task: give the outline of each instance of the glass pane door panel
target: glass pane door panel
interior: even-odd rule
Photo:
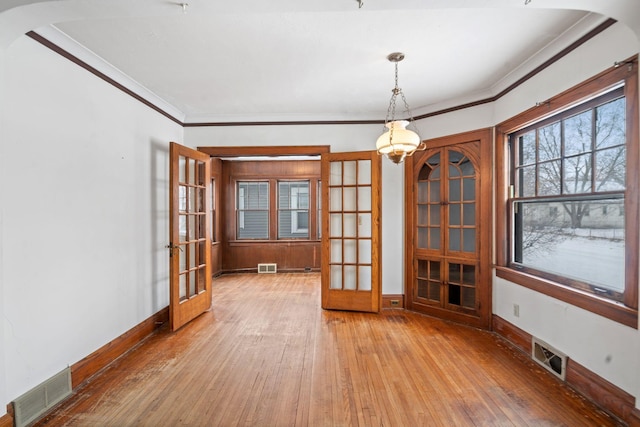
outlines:
[[[372,247],[371,240],[367,239],[360,239],[358,249],[358,262],[361,264],[371,264],[371,253]]]
[[[342,263],[342,241],[340,240],[332,239],[331,241],[330,239],[331,251],[331,258],[330,262],[333,263]]]
[[[452,180],[452,178],[449,182],[449,202],[457,202],[461,201],[461,181],[459,180]]]
[[[197,210],[197,204],[198,188],[194,187],[189,187],[188,194],[188,211],[191,212],[196,212]]]
[[[428,218],[429,208],[431,207],[424,205],[419,205],[418,208],[418,213],[417,224],[423,226],[428,224]]]
[[[186,246],[187,250],[187,256],[189,268],[192,269],[197,266],[197,258],[195,252],[195,244],[191,243],[193,244],[189,244]]]
[[[186,299],[187,295],[187,281],[189,273],[187,272],[179,275],[179,297],[180,301]]]
[[[358,187],[358,200],[357,202],[359,211],[371,211],[371,187]]]
[[[196,277],[195,271],[193,271],[189,273],[189,297],[192,297],[196,295]]]
[[[466,201],[474,201],[476,197],[475,196],[475,187],[476,183],[475,179],[465,178],[463,180],[463,200]]]
[[[473,309],[477,308],[476,307],[475,301],[476,301],[475,293],[475,288],[474,288],[465,287],[461,288],[462,292],[461,305],[466,308]]]
[[[463,205],[464,212],[463,217],[463,225],[468,226],[472,226],[476,225],[475,217],[476,215],[475,203],[468,203]]]
[[[357,256],[356,239],[343,239],[344,249],[344,256],[343,263],[357,263]]]
[[[475,266],[465,265],[463,270],[462,277],[462,284],[475,286]]]
[[[187,258],[185,254],[186,249],[186,245],[181,245],[180,244],[179,249],[176,250],[181,252],[181,256],[179,258],[179,272],[181,273],[187,270]]]
[[[371,185],[371,160],[358,160],[358,185]]]
[[[476,237],[475,229],[463,229],[463,252],[476,252],[476,240],[475,235]]]
[[[342,163],[340,162],[331,162],[330,165],[330,171],[329,184],[330,186],[337,185],[341,185],[342,183]]]
[[[440,182],[439,180],[437,181],[433,181],[429,182],[429,202],[435,202],[439,203],[441,201],[440,192]]]
[[[179,242],[185,242],[187,239],[187,216],[183,214],[180,214],[178,219],[179,235]]]
[[[183,156],[179,156],[178,161],[178,180],[181,184],[186,182],[186,158]]]
[[[343,189],[344,193],[343,206],[342,211],[356,211],[356,204],[357,200],[356,195],[356,187],[347,187]],[[332,206],[333,211],[337,210]]]
[[[342,235],[345,237],[356,237],[357,229],[357,214],[343,214],[343,225],[344,227]]]
[[[190,242],[191,241],[197,238],[196,231],[196,220],[194,216],[192,215],[188,215],[187,217],[188,225],[187,238]]]
[[[428,228],[424,227],[418,227],[417,232],[417,247],[423,249],[429,248],[428,247]]]
[[[441,210],[441,206],[439,205],[429,205],[429,220],[428,224],[432,226],[440,226],[441,215],[440,214]]]
[[[348,290],[357,290],[357,273],[356,266],[348,265],[344,265],[344,278],[343,289]]]
[[[195,185],[196,181],[195,177],[196,163],[195,159],[189,159],[188,162],[188,179],[187,183],[191,185]]]
[[[458,228],[449,228],[449,250],[454,251],[460,251],[461,249],[461,236],[460,229]]]
[[[342,184],[345,185],[355,185],[356,183],[357,174],[356,161],[344,161],[343,164],[343,171],[344,169]]]
[[[417,278],[419,279],[416,280],[417,284],[417,288],[416,292],[418,298],[427,298],[428,296],[428,287],[429,285],[428,281]]]
[[[428,299],[432,300],[433,301],[441,301],[441,286],[439,283],[429,282],[428,295]]]
[[[359,270],[359,276],[358,289],[362,291],[370,291],[371,289],[372,278],[371,273],[371,266],[360,266],[358,272]]]
[[[342,211],[342,188],[331,188],[330,191],[330,211]]]
[[[330,225],[329,236],[332,237],[342,237],[342,215],[340,214],[331,214],[330,217]]]
[[[428,249],[433,249],[435,250],[440,249],[440,229],[438,228],[428,228],[429,232],[429,242]]]
[[[418,182],[417,197],[417,201],[419,204],[428,202],[428,192],[429,184],[426,182],[420,181],[422,182]]]
[[[371,214],[365,213],[367,214],[361,214],[358,216],[359,220],[358,229],[358,237],[371,237],[372,229],[371,218]]]
[[[187,187],[181,184],[178,188],[179,193],[178,196],[178,208],[180,212],[185,212],[187,209]]]
[[[199,293],[205,291],[206,288],[205,273],[206,270],[204,268],[200,268],[198,271],[197,290],[196,292]]]
[[[363,237],[371,237],[371,214],[360,214],[359,217],[358,232],[358,236]]]
[[[461,206],[458,204],[450,204],[449,207],[449,224],[452,225],[460,225],[461,223]]]
[[[330,283],[330,289],[342,289],[342,266],[340,265],[333,265],[331,266]]]

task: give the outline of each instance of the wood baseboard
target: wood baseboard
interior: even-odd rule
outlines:
[[[13,418],[10,414],[6,414],[0,417],[0,427],[13,427],[14,423],[13,422]]]
[[[630,418],[628,422],[628,426],[631,427],[640,427],[640,409],[636,408],[635,408],[630,415]]]
[[[574,361],[569,356],[566,373],[566,383],[581,395],[595,403],[608,413],[624,421],[630,426],[640,426],[640,410],[635,408],[635,400],[633,396]],[[531,355],[531,335],[498,316],[493,315],[492,327],[495,332],[513,345],[527,354]]]
[[[169,318],[169,306],[161,310],[128,331],[113,340],[83,359],[71,366],[72,384],[73,389],[104,368],[120,356],[132,348],[149,335],[162,324],[168,322]]]
[[[382,309],[393,309],[404,308],[404,295],[400,294],[394,295],[392,294],[382,295]]]
[[[492,317],[492,330],[524,352],[530,355],[532,351],[532,336],[509,322],[494,314]]]

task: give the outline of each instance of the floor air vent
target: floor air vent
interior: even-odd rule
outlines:
[[[259,263],[258,266],[258,273],[276,273],[277,271],[277,264],[273,263]]]
[[[30,424],[71,394],[72,390],[70,368],[68,368],[55,375],[13,401],[15,427],[21,427]]]
[[[557,377],[564,381],[566,376],[566,370],[567,356],[563,354],[546,343],[534,337],[532,339],[532,356],[534,360]]]

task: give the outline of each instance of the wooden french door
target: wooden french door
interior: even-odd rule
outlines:
[[[491,175],[490,166],[491,158],[490,131],[484,130],[427,141],[429,149],[413,156],[405,167],[406,221],[407,261],[407,308],[427,314],[484,328],[490,328],[491,316]]]
[[[170,324],[172,330],[176,330],[211,307],[211,208],[211,179],[209,155],[171,142],[170,147],[170,241],[168,247],[170,251]]]
[[[322,305],[323,309],[332,309],[371,312],[379,312],[381,305],[381,290],[380,193],[381,187],[380,166],[380,156],[374,151],[369,152],[337,153],[322,154],[321,163],[322,197],[322,255],[321,259]]]

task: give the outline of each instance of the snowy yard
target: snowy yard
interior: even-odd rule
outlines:
[[[613,229],[603,230],[591,229],[578,229],[574,235],[561,235],[557,241],[538,248],[525,250],[523,254],[523,264],[538,269],[572,278],[604,288],[621,292],[624,291],[624,272],[625,248],[623,231]]]

